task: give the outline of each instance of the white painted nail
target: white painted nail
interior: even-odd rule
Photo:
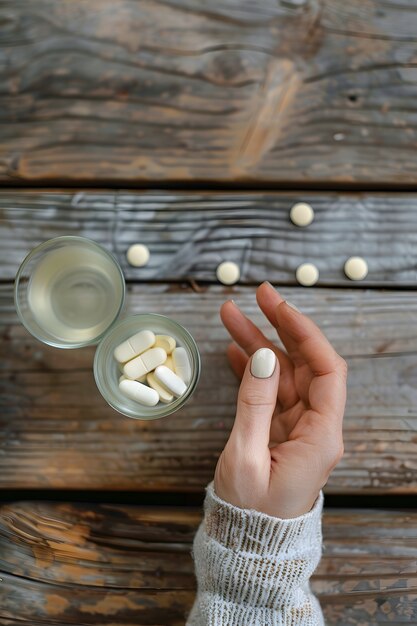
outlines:
[[[287,305],[296,311],[300,313],[302,312],[292,303],[288,301],[285,301]]]
[[[254,377],[261,378],[269,378],[273,373],[275,369],[276,365],[276,356],[274,352],[270,349],[266,348],[261,348],[256,351],[252,357],[251,364],[251,373]]]

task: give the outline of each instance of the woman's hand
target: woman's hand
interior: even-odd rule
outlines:
[[[269,341],[232,301],[228,301],[221,307],[221,319],[235,342],[228,346],[228,355],[232,368],[242,381],[239,390],[235,422],[229,438],[217,464],[214,481],[214,488],[219,497],[241,508],[254,509],[276,517],[293,518],[310,511],[333,469],[343,456],[342,424],[346,398],[347,366],[312,320],[290,306],[269,283],[264,283],[257,289],[257,303],[275,329],[285,347],[286,353]],[[257,352],[261,348],[273,350],[276,358],[268,351]]]

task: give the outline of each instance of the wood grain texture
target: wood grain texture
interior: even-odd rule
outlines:
[[[0,624],[10,626],[25,623],[33,625],[74,624],[81,626],[92,624],[131,626],[139,624],[168,626],[183,625],[193,601],[195,585],[193,564],[191,558],[191,542],[200,520],[200,510],[112,505],[84,505],[64,503],[20,502],[1,506],[0,511],[0,565],[3,595],[0,610]],[[327,625],[389,624],[414,623],[417,619],[417,583],[415,566],[417,555],[417,513],[411,511],[325,510],[323,516],[323,557],[311,581],[311,589],[319,598]]]
[[[380,3],[376,0],[301,0],[265,0],[255,6],[250,0],[215,0],[208,6],[203,0],[162,2],[123,0],[36,0],[3,0],[0,9],[0,84],[0,178],[7,182],[68,180],[103,181],[216,180],[220,181],[319,182],[414,183],[417,164],[415,90],[416,83],[417,15],[413,2]]]
[[[417,194],[259,193],[154,193],[62,191],[49,192],[33,191],[4,191],[0,196],[0,279],[13,279],[20,262],[35,245],[55,236],[76,234],[92,238],[115,254],[128,280],[143,281],[216,281],[216,268],[222,260],[232,260],[240,265],[242,283],[257,283],[267,279],[280,284],[295,285],[295,269],[303,262],[314,262],[320,271],[319,285],[353,287],[373,286],[414,287],[417,283]],[[301,200],[311,202],[315,212],[315,220],[306,230],[293,225],[289,219],[290,206]],[[354,284],[343,273],[344,262],[352,255],[362,256],[368,261],[369,273],[364,281]],[[149,247],[151,255],[149,264],[143,268],[131,268],[125,257],[129,245],[141,241]]]
[[[194,335],[202,355],[202,377],[195,395],[177,414],[152,422],[131,420],[116,413],[103,400],[95,386],[92,370],[94,348],[64,351],[47,347],[33,339],[17,321],[13,308],[10,285],[0,289],[2,309],[0,380],[0,430],[2,437],[0,460],[0,483],[3,488],[76,488],[126,490],[200,491],[212,478],[215,465],[232,425],[238,384],[227,365],[225,351],[228,339],[218,316],[219,305],[231,295],[246,313],[273,339],[274,333],[256,307],[253,287],[229,289],[213,286],[194,293],[191,289],[162,285],[135,285],[130,288],[125,314],[150,311],[162,313],[179,321]],[[415,453],[417,438],[417,292],[392,292],[363,290],[285,289],[281,293],[313,318],[349,363],[348,400],[344,423],[345,456],[332,474],[325,489],[327,493],[415,493],[417,489],[417,467]]]

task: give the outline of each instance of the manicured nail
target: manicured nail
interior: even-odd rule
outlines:
[[[274,352],[270,349],[266,348],[261,348],[256,351],[252,357],[250,371],[253,376],[259,378],[269,378],[274,373],[276,365],[276,356]]]
[[[288,301],[285,301],[287,305],[296,311],[300,313],[302,312],[292,303]]]

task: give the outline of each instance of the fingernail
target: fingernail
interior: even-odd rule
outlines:
[[[292,303],[286,300],[287,301],[285,301],[287,305],[296,311],[300,313],[302,312]]]
[[[268,281],[264,281],[265,283],[266,284],[270,286],[271,288],[275,290],[275,289],[272,284]]]
[[[252,357],[250,371],[253,376],[259,378],[269,378],[274,373],[276,365],[276,356],[274,352],[270,349],[266,348],[261,348],[256,351]]]

